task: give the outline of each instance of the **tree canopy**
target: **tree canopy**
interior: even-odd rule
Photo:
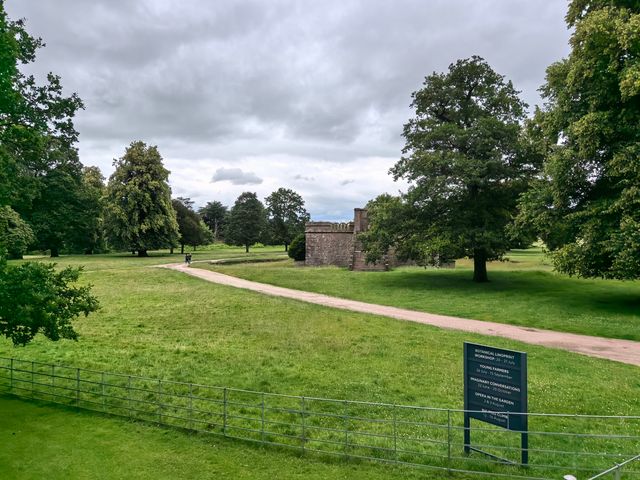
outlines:
[[[179,228],[180,236],[178,241],[181,246],[181,253],[184,253],[184,246],[189,245],[195,248],[200,245],[208,244],[212,241],[213,235],[208,226],[204,223],[199,214],[194,211],[192,207],[194,203],[188,198],[179,197],[172,200],[172,205],[176,212],[177,220]]]
[[[293,190],[284,188],[280,188],[266,197],[267,213],[271,238],[274,242],[284,244],[286,252],[289,245],[294,238],[304,232],[305,223],[309,221],[310,217],[304,206],[305,202],[301,196]]]
[[[568,58],[553,64],[547,69],[546,82],[541,90],[547,105],[537,113],[536,119],[546,150],[544,175],[521,201],[520,222],[535,229],[553,252],[555,267],[561,272],[587,277],[630,279],[640,278],[640,127],[640,3],[627,1],[575,0],[570,3],[567,23],[573,30],[570,42],[571,52]]]
[[[227,223],[225,238],[227,242],[233,245],[244,246],[247,253],[249,252],[249,248],[260,239],[267,225],[265,210],[263,205],[257,197],[256,193],[248,192],[244,192],[238,197],[230,211]]]
[[[403,135],[406,141],[402,158],[391,170],[395,179],[404,178],[411,184],[408,190],[401,198],[381,196],[371,206],[371,228],[362,238],[369,260],[376,260],[393,245],[401,257],[425,261],[431,258],[455,258],[466,256],[474,259],[474,281],[487,281],[486,261],[500,257],[510,245],[506,227],[512,220],[516,210],[516,200],[538,168],[535,157],[524,154],[522,127],[526,106],[520,99],[512,83],[494,71],[482,58],[475,56],[450,65],[447,73],[434,73],[426,78],[423,87],[412,95],[415,114],[404,126]]]
[[[213,232],[214,240],[219,240],[225,227],[225,223],[228,213],[228,208],[219,201],[208,202],[204,207],[200,208],[198,212],[202,219],[212,232]]]
[[[171,201],[171,192],[168,182],[169,171],[164,168],[161,156],[156,146],[147,146],[143,141],[132,142],[122,158],[114,161],[115,170],[109,180],[107,190],[107,222],[110,241],[114,246],[131,251],[137,251],[139,256],[146,256],[149,249],[168,248],[178,244],[179,231],[175,213]]]

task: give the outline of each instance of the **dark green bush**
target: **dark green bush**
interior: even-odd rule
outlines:
[[[289,247],[288,252],[288,256],[293,259],[297,261],[305,261],[305,249],[306,251],[305,234],[300,234],[293,239]]]

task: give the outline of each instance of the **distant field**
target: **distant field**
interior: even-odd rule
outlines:
[[[100,311],[76,322],[80,340],[52,342],[39,338],[25,348],[15,348],[7,340],[0,340],[0,356],[11,357],[160,378],[288,394],[454,408],[462,408],[462,344],[464,340],[527,351],[529,355],[530,410],[534,412],[632,414],[640,413],[639,376],[635,367],[497,338],[440,330],[433,327],[322,307],[211,284],[174,271],[147,267],[152,264],[180,261],[181,256],[156,256],[146,259],[118,255],[86,257],[61,257],[58,264],[86,264],[83,282],[92,283],[102,306]],[[264,478],[269,471],[274,478],[359,478],[350,467],[298,462],[294,455],[274,452],[274,461],[265,450],[254,446],[186,435],[47,406],[41,418],[36,415],[40,407],[3,398],[13,415],[0,415],[2,425],[24,425],[22,442],[15,442],[0,455],[0,466],[9,455],[14,478],[21,478],[17,457],[28,466],[31,458],[49,465],[48,478],[67,478],[64,463],[54,461],[55,454],[76,451],[71,472],[96,471],[110,467],[108,460],[99,460],[102,450],[115,457],[129,446],[141,457],[140,469],[162,476],[160,454],[175,455],[176,465],[187,465],[189,448],[193,448],[196,468],[209,468],[210,462],[218,462],[215,449],[207,459],[209,445],[223,445],[233,451],[228,465],[221,462],[218,470],[231,478],[242,478],[240,465],[248,465],[246,478]],[[356,467],[362,478],[395,478],[385,466]],[[260,269],[308,274],[311,270],[261,264]],[[193,258],[229,258],[228,252],[203,252]],[[103,425],[93,445],[89,440],[95,425]],[[59,429],[60,446],[41,440],[55,437]],[[351,273],[328,269],[330,275]],[[31,427],[34,416],[43,420]],[[76,447],[71,438],[79,439]]]
[[[640,282],[572,278],[552,272],[550,262],[539,249],[511,251],[507,256],[508,261],[490,263],[488,267],[490,281],[487,285],[471,282],[472,264],[469,260],[458,261],[455,270],[438,270],[415,267],[401,268],[388,272],[351,272],[346,269],[331,267],[311,268],[297,267],[290,261],[256,265],[201,265],[197,266],[255,281],[346,298],[440,314],[591,335],[640,341]]]

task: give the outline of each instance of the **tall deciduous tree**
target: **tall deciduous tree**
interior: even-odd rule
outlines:
[[[286,252],[288,250],[288,246],[295,237],[304,232],[305,223],[309,221],[310,217],[304,206],[305,202],[301,196],[293,190],[284,188],[280,188],[266,197],[267,212],[270,232],[273,241],[284,244]]]
[[[370,253],[369,258],[373,260],[393,244],[404,257],[421,259],[441,255],[452,257],[467,256],[474,259],[474,281],[487,282],[486,261],[501,257],[510,243],[505,227],[510,223],[515,212],[517,196],[522,192],[537,167],[521,150],[521,123],[524,118],[526,105],[521,101],[511,82],[495,72],[481,57],[474,57],[451,64],[447,73],[434,73],[426,78],[423,88],[414,93],[412,105],[416,114],[404,127],[403,135],[406,141],[402,159],[390,170],[395,179],[404,178],[411,184],[408,191],[400,200],[381,199],[371,213],[371,230],[363,236],[364,246]]]
[[[225,223],[228,213],[228,208],[219,201],[208,202],[204,207],[200,208],[198,212],[203,220],[212,232],[216,241],[221,237],[223,230],[224,232]]]
[[[249,192],[244,192],[239,196],[231,210],[229,216],[226,229],[225,238],[226,242],[235,245],[244,246],[247,253],[249,252],[249,247],[259,240],[266,227],[266,215],[264,207],[255,193]]]
[[[171,192],[168,182],[169,171],[163,167],[161,156],[156,146],[147,146],[143,141],[132,142],[122,158],[114,161],[115,170],[109,180],[107,190],[107,228],[110,240],[113,245],[124,250],[137,251],[139,257],[147,256],[150,249],[167,248],[177,244],[179,234],[176,215],[171,202]]]
[[[184,245],[190,245],[195,249],[197,246],[206,244],[212,241],[213,236],[209,228],[202,220],[198,214],[192,209],[193,203],[189,198],[179,197],[171,201],[176,212],[180,235],[179,242],[181,246],[181,253],[184,253]]]
[[[627,1],[575,0],[570,3],[566,20],[573,32],[570,42],[572,49],[568,58],[549,66],[542,92],[547,102],[543,111],[538,112],[537,119],[548,148],[543,178],[532,191],[523,197],[520,221],[535,227],[554,254],[554,264],[559,271],[580,276],[631,279],[640,279],[640,3]]]

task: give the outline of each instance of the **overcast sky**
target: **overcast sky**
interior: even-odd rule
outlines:
[[[568,54],[568,32],[564,23],[566,0],[323,0],[319,1],[241,0],[6,0],[5,5],[11,18],[25,17],[30,34],[42,37],[47,44],[29,71],[40,75],[52,71],[61,76],[66,92],[77,92],[87,106],[74,121],[80,133],[79,151],[83,164],[99,166],[106,178],[113,172],[112,159],[122,156],[127,145],[136,139],[158,146],[169,171],[173,196],[190,196],[198,206],[215,199],[230,206],[242,191],[257,192],[261,199],[280,186],[294,189],[303,196],[313,219],[350,219],[353,210],[383,192],[395,193],[405,185],[393,182],[387,171],[400,158],[402,125],[411,117],[410,96],[432,71],[444,71],[454,60],[480,54],[497,71],[513,81],[530,107],[541,103],[537,90],[543,82],[546,66]]]

